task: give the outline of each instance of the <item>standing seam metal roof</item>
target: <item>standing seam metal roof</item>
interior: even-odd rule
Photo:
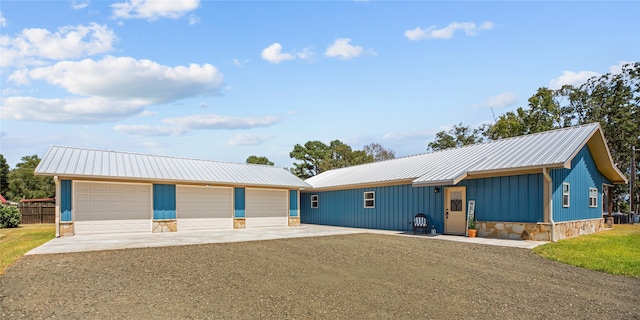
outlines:
[[[145,154],[55,146],[51,146],[35,170],[35,175],[82,177],[92,177],[122,179],[198,182],[213,184],[228,184],[252,186],[271,186],[293,188],[309,188],[309,185],[285,169],[271,166],[233,163]]]
[[[431,185],[454,184],[463,179],[469,174],[532,169],[544,167],[555,168],[568,166],[575,155],[588,141],[595,134],[602,134],[598,123],[584,125],[482,143],[390,160],[327,171],[306,180],[314,189],[333,188],[362,185],[390,183],[410,180],[415,185]],[[614,175],[618,182],[626,179],[614,166]],[[611,167],[611,156],[607,154]]]

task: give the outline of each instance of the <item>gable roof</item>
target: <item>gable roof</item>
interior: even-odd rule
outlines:
[[[35,170],[35,175],[110,179],[176,182],[206,183],[215,184],[253,186],[270,186],[292,188],[307,188],[309,185],[285,169],[271,166],[233,163],[134,153],[55,146],[51,146]]]
[[[454,185],[465,179],[501,175],[539,173],[544,168],[570,168],[572,160],[585,145],[589,146],[598,170],[613,183],[626,183],[626,178],[614,165],[599,123],[584,125],[482,143],[390,160],[331,170],[304,180],[315,189],[337,189],[358,186],[411,183],[415,186],[442,185]]]

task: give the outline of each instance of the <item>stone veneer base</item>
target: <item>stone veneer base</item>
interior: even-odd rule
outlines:
[[[479,225],[477,236],[482,237],[504,239],[522,240],[551,241],[552,228],[550,223],[532,223],[510,222],[480,222],[476,223]],[[593,219],[564,222],[558,222],[553,225],[554,240],[558,240],[565,239],[598,232],[604,229],[604,218]]]
[[[300,224],[300,218],[298,217],[293,217],[289,216],[288,221],[288,226],[299,226]]]
[[[153,220],[152,233],[169,232],[177,232],[177,221],[175,220]]]
[[[234,229],[245,229],[246,227],[246,219],[244,218],[234,218],[233,225]]]
[[[73,236],[74,234],[74,229],[73,222],[60,222],[59,225],[59,235],[60,237],[64,237]]]

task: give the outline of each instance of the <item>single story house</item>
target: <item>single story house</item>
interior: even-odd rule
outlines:
[[[302,223],[391,230],[412,230],[413,217],[418,213],[425,213],[430,225],[435,227],[438,233],[462,235],[466,232],[468,209],[473,204],[478,236],[485,237],[552,241],[598,231],[604,228],[603,207],[612,200],[602,196],[612,184],[626,184],[626,178],[614,165],[600,125],[595,123],[455,148],[385,161],[326,171],[306,180],[312,187],[302,191],[300,207]]]
[[[51,146],[35,170],[35,174],[41,176],[53,176],[56,186],[56,235],[133,232],[170,232],[187,230],[271,226],[299,225],[299,204],[300,190],[310,186],[285,169],[271,166],[231,163],[153,155],[55,146]]]

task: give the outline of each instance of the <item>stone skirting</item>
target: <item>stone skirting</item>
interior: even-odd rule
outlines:
[[[602,218],[595,219],[583,220],[564,222],[556,223],[554,226],[554,230],[555,240],[560,240],[579,236],[598,232],[604,230],[605,226],[604,219]]]
[[[288,226],[299,226],[300,224],[300,219],[299,217],[295,217],[289,216],[288,221]]]
[[[548,223],[532,223],[510,222],[477,222],[478,228],[477,236],[480,237],[504,239],[546,241],[551,241],[551,233],[553,232],[555,241],[598,232],[605,228],[604,219],[600,218],[596,219],[583,220],[564,222],[557,222],[552,226]]]
[[[234,218],[233,221],[233,225],[234,229],[245,229],[246,227],[246,219],[244,218]]]
[[[64,237],[73,236],[74,234],[74,229],[73,222],[60,222],[59,225],[59,235],[60,237]]]
[[[551,229],[550,224],[542,223],[531,223],[509,222],[481,222],[477,222],[478,228],[477,236],[480,237],[504,239],[523,240],[550,241]]]
[[[175,220],[157,220],[153,221],[152,231],[153,233],[168,232],[177,232],[177,221]]]

